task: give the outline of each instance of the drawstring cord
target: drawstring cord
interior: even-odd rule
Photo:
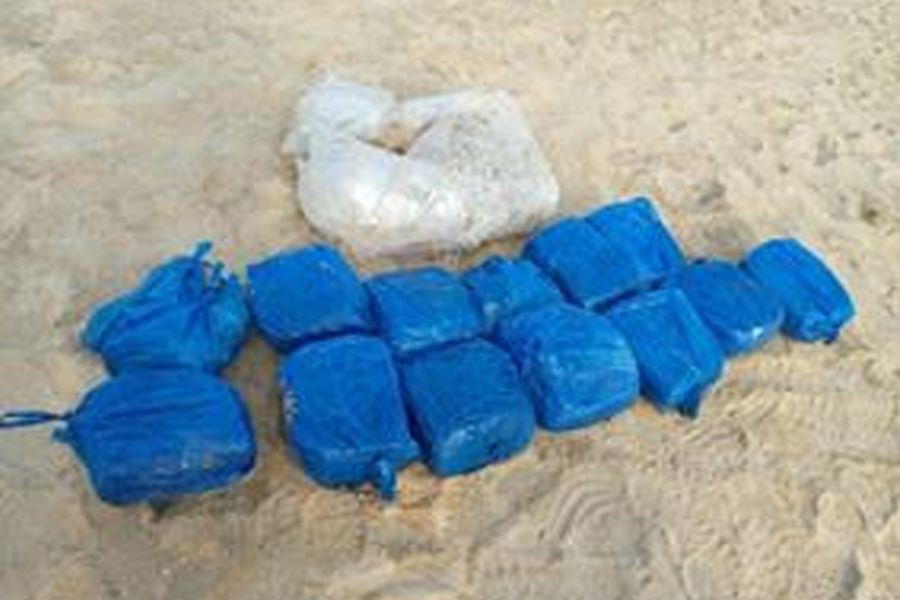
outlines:
[[[57,413],[35,410],[15,410],[4,413],[0,413],[0,429],[27,427],[57,421],[66,421],[71,417],[71,413]]]

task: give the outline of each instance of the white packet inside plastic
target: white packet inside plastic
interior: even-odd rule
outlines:
[[[559,201],[559,185],[515,101],[504,90],[474,89],[401,101],[382,88],[363,86],[332,77],[311,88],[298,102],[295,120],[283,147],[297,159],[297,193],[300,206],[311,224],[328,236],[343,242],[361,257],[471,248],[486,240],[528,230],[556,212]]]

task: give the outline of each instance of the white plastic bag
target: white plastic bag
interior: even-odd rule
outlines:
[[[559,186],[514,100],[502,90],[475,89],[399,102],[389,91],[331,78],[310,89],[298,104],[294,125],[284,147],[295,156],[298,170],[297,194],[301,207],[312,226],[348,245],[360,256],[409,254],[422,250],[446,250],[473,247],[487,239],[504,236],[530,228],[555,213],[559,200]]]

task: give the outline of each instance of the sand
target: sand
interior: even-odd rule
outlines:
[[[561,182],[564,213],[576,213],[620,195],[652,193],[690,254],[733,257],[767,236],[796,235],[820,251],[840,274],[858,301],[859,317],[837,344],[828,347],[776,341],[757,354],[733,361],[696,422],[660,415],[644,405],[612,422],[565,436],[540,435],[530,450],[509,463],[468,477],[439,481],[417,466],[403,473],[399,503],[384,506],[373,495],[319,490],[294,468],[279,437],[275,355],[255,339],[227,375],[249,398],[261,444],[260,466],[248,481],[227,492],[179,502],[162,510],[110,508],[95,500],[73,455],[39,429],[0,433],[0,597],[7,599],[380,599],[397,598],[546,599],[900,599],[900,160],[900,4],[893,0],[736,0],[647,0],[310,2],[297,0],[142,2],[118,0],[4,0],[0,9],[0,405],[66,409],[104,375],[97,360],[78,348],[77,331],[92,305],[134,284],[146,268],[208,236],[237,269],[269,252],[315,239],[292,199],[292,166],[277,152],[297,94],[327,70],[406,93],[428,93],[479,84],[505,87],[519,99]],[[442,261],[453,266],[469,264],[488,250],[513,251],[516,241]],[[359,265],[369,271],[388,266],[383,262]]]

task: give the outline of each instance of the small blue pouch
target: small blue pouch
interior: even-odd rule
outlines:
[[[12,412],[0,416],[0,428],[28,426],[48,421],[61,421],[65,425],[54,432],[54,438],[69,444],[84,464],[96,493],[105,502],[117,505],[168,501],[183,495],[201,493],[226,487],[249,473],[255,463],[255,443],[249,416],[239,394],[222,380],[203,372],[191,370],[137,371],[127,372],[107,380],[89,392],[75,411],[62,415],[34,411]]]
[[[81,337],[83,344],[101,355],[109,371],[114,374],[130,369],[161,369],[188,368],[218,373],[233,360],[246,338],[250,319],[241,286],[234,274],[226,274],[222,263],[208,263],[203,258],[213,246],[207,241],[198,245],[194,255],[178,257],[154,269],[137,289],[112,300],[102,306],[91,315]]]
[[[609,418],[631,406],[639,394],[639,378],[637,365],[626,340],[605,317],[565,304],[556,304],[502,320],[497,328],[497,338],[513,355],[531,392],[539,424],[548,430],[557,431],[582,427],[603,419]]]
[[[283,396],[287,439],[309,476],[320,484],[332,487],[373,483],[385,499],[394,498],[396,490],[396,472],[419,456],[419,449],[410,434],[397,373],[387,345],[379,339],[357,335],[348,335],[307,344],[294,351],[283,362],[280,373]]]
[[[742,264],[745,271],[780,300],[785,310],[785,318],[782,330],[791,338],[811,342],[820,341],[831,342],[837,338],[841,330],[855,315],[855,309],[850,296],[836,276],[821,259],[795,239],[775,239],[762,244],[750,252]]]
[[[417,269],[391,272],[372,277],[367,283],[381,331],[397,354],[401,356],[433,347],[478,336],[484,331],[484,322],[478,308],[465,287],[455,275],[439,267],[425,267]]]
[[[648,292],[618,303],[608,313],[608,317],[628,341],[636,357],[641,376],[642,392],[662,409],[675,409],[687,416],[696,417],[704,393],[721,375],[724,365],[724,355],[714,335],[703,322],[682,291],[672,288]]]
[[[534,416],[533,409],[514,363],[502,349],[481,338],[433,349],[419,354],[402,363],[402,378],[415,432],[420,441],[426,461],[432,471],[441,476],[449,476],[473,471],[492,463],[507,459],[527,446],[534,433]]]
[[[563,296],[552,280],[530,261],[522,259],[493,256],[478,266],[470,269],[462,275],[463,282],[471,291],[473,296],[481,307],[481,311],[489,330],[500,320],[528,310],[563,301]]]
[[[601,309],[620,297],[632,291],[636,277],[636,266],[630,256],[620,251],[583,220],[572,218],[566,218],[538,232],[525,246],[524,255],[531,260],[556,282],[572,302],[590,310]]]
[[[283,352],[291,350],[302,343],[339,334],[370,331],[375,327],[370,311],[368,296],[353,268],[336,249],[323,245],[313,245],[280,253],[247,267],[249,298],[256,326],[273,347]]]
[[[617,202],[598,209],[586,217],[586,221],[610,244],[623,256],[627,256],[633,268],[633,278],[629,286],[633,291],[644,290],[659,282],[665,277],[681,269],[685,263],[685,258],[677,243],[665,226],[650,200],[642,196],[630,200]]]
[[[777,298],[734,264],[720,260],[702,260],[691,265],[672,277],[669,283],[682,290],[705,323],[716,337],[727,357],[756,349],[777,334],[784,318],[784,310]]]

